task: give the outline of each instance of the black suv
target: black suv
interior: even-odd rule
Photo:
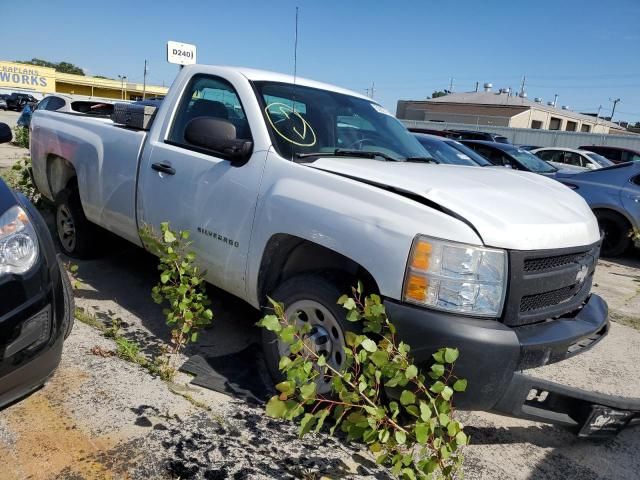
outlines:
[[[21,111],[27,103],[36,102],[36,104],[38,100],[30,94],[21,93],[17,93],[13,92],[6,99],[7,106],[9,110]]]
[[[49,231],[41,215],[24,196],[12,191],[0,178],[0,408],[28,394],[43,385],[59,364],[64,340],[70,334],[73,324],[74,302],[71,286],[66,273],[61,266]],[[11,141],[11,129],[5,124],[0,123],[0,143]]]

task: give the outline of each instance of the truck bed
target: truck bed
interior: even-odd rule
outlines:
[[[31,153],[33,166],[34,180],[39,190],[52,201],[65,188],[74,169],[85,215],[91,221],[139,245],[140,241],[137,231],[136,208],[136,183],[138,162],[147,132],[129,129],[95,118],[45,111],[35,111],[31,124]]]

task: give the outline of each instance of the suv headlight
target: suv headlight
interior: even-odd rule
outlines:
[[[24,210],[19,206],[14,206],[0,216],[0,275],[7,273],[13,273],[18,274],[26,272],[33,267],[36,262],[38,255],[38,239],[34,228],[29,218]]]
[[[477,316],[497,317],[501,315],[505,297],[507,272],[507,254],[504,250],[481,247],[431,238],[419,235],[414,239],[406,271],[403,295],[404,301],[441,310]]]

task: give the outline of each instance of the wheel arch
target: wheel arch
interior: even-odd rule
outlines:
[[[278,285],[295,276],[306,273],[320,273],[337,281],[339,287],[347,289],[358,281],[362,281],[365,293],[380,293],[379,286],[372,274],[364,267],[355,261],[331,249],[303,238],[288,234],[279,233],[273,235],[267,243],[262,256],[257,282],[258,301],[261,305],[265,303],[267,295],[275,289]]]

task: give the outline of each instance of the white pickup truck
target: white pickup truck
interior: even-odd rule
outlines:
[[[534,174],[500,169],[436,164],[396,118],[370,98],[331,85],[275,73],[242,68],[196,65],[183,68],[155,115],[148,131],[55,112],[36,111],[31,122],[31,147],[34,181],[41,192],[56,203],[56,225],[63,252],[73,256],[88,256],[102,227],[142,247],[138,229],[168,221],[173,228],[191,230],[194,248],[210,282],[261,309],[269,295],[285,303],[288,313],[313,324],[310,341],[339,368],[344,361],[345,314],[335,300],[359,279],[368,292],[379,292],[401,337],[407,340],[418,363],[428,365],[432,353],[441,346],[459,347],[458,375],[469,379],[469,390],[458,397],[458,408],[496,410],[506,414],[582,427],[583,435],[603,432],[600,405],[619,407],[622,416],[638,414],[616,401],[525,376],[519,371],[555,362],[585,351],[604,337],[609,329],[606,303],[590,291],[601,239],[596,220],[583,199],[558,182]],[[265,348],[270,370],[276,375],[281,346],[266,336]]]

